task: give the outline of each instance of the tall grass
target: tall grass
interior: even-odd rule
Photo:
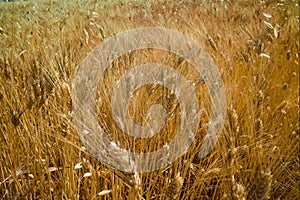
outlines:
[[[295,1],[184,1],[180,2],[160,1],[147,3],[142,1],[120,1],[114,2],[80,1],[75,0],[62,2],[54,1],[31,1],[0,4],[0,161],[0,196],[4,199],[297,199],[299,195],[299,28],[299,4]],[[192,38],[203,46],[209,52],[220,71],[226,88],[228,108],[225,126],[216,146],[207,157],[200,159],[196,155],[206,131],[200,128],[195,142],[187,153],[168,167],[155,172],[139,174],[123,173],[107,167],[96,160],[85,150],[72,124],[72,115],[71,84],[76,75],[80,61],[86,57],[90,51],[105,39],[119,32],[134,28],[150,26],[164,27],[179,31]],[[159,148],[167,141],[173,138],[178,122],[178,100],[165,88],[155,85],[146,86],[135,93],[131,101],[129,110],[136,121],[144,124],[145,104],[160,103],[167,107],[170,114],[174,113],[163,132],[152,141],[132,139],[118,129],[112,120],[109,102],[114,84],[126,71],[135,65],[153,60],[171,66],[195,82],[200,106],[208,108],[207,115],[202,118],[200,126],[205,124],[209,115],[210,102],[205,85],[201,80],[197,80],[193,66],[172,54],[156,50],[144,50],[131,53],[114,62],[108,69],[99,83],[97,96],[104,101],[97,102],[99,123],[103,126],[106,133],[129,150],[145,151]],[[274,28],[267,27],[269,22]]]

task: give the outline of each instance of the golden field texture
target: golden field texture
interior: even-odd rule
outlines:
[[[213,1],[120,1],[112,2],[82,1],[76,0],[59,2],[50,0],[0,3],[0,179],[0,199],[162,199],[299,199],[299,13],[299,3],[295,1],[280,0],[250,1],[243,0]],[[186,154],[166,168],[154,172],[135,174],[124,173],[110,168],[95,159],[84,147],[73,124],[72,109],[72,84],[81,61],[101,42],[117,33],[139,27],[163,27],[178,31],[198,42],[210,55],[218,68],[223,80],[226,92],[227,112],[224,128],[216,145],[209,155],[201,159],[196,156],[205,132],[205,124],[210,115],[210,98],[204,83],[199,77],[192,65],[171,53],[153,49],[135,51],[123,56],[111,64],[100,81],[98,87],[96,105],[99,122],[110,139],[119,143],[121,147],[132,151],[143,152],[152,151],[159,148],[172,139],[180,121],[178,115],[180,111],[177,98],[162,86],[150,84],[135,92],[129,103],[129,114],[140,124],[147,124],[146,114],[150,106],[156,103],[162,104],[167,110],[168,122],[159,134],[147,139],[134,139],[125,134],[116,126],[111,115],[110,101],[113,87],[123,74],[137,64],[152,62],[163,63],[178,71],[195,83],[200,107],[206,107],[207,111],[202,117],[195,141]]]

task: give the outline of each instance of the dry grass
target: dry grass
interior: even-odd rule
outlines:
[[[93,1],[84,2],[77,0],[61,3],[54,1],[34,1],[10,3],[0,3],[0,158],[0,196],[4,199],[297,199],[299,195],[299,36],[299,4],[295,1],[243,1],[214,1],[210,3],[158,1],[147,3],[140,1],[129,3],[125,1],[97,3]],[[156,172],[140,174],[130,174],[122,173],[104,166],[95,159],[83,148],[78,136],[72,125],[71,106],[71,84],[76,74],[78,64],[95,47],[105,39],[117,33],[134,27],[158,26],[180,31],[200,43],[212,56],[221,73],[226,88],[228,107],[226,122],[221,136],[213,151],[206,158],[198,159],[196,153],[204,133],[202,128],[197,135],[198,142],[193,144],[190,151],[167,168]],[[172,66],[197,84],[197,93],[200,105],[210,107],[204,83],[196,79],[193,67],[170,53],[151,50],[134,52],[115,62],[107,71],[99,86],[99,97],[105,100],[98,104],[99,122],[105,126],[106,133],[121,142],[128,141],[129,146],[122,146],[142,151],[158,148],[173,137],[173,132],[176,128],[178,110],[176,98],[163,88],[156,85],[146,86],[136,93],[130,104],[133,117],[142,124],[146,109],[144,104],[160,103],[168,107],[168,113],[175,114],[165,130],[154,141],[134,140],[121,132],[116,128],[110,116],[109,100],[112,86],[118,78],[135,64],[155,60]],[[278,38],[275,29],[268,28],[264,21],[278,27]],[[273,18],[267,18],[263,13],[271,14]],[[205,117],[200,123],[205,123]]]

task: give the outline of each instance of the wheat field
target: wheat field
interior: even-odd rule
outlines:
[[[273,0],[255,1],[241,0],[207,1],[203,0],[177,1],[158,0],[144,1],[120,0],[116,1],[78,0],[63,1],[51,0],[0,2],[0,180],[0,199],[7,199],[148,199],[299,199],[299,163],[299,2],[289,0]],[[83,144],[73,123],[72,108],[72,82],[76,76],[80,63],[98,45],[106,39],[120,32],[142,27],[161,27],[178,31],[198,42],[211,56],[221,75],[226,92],[227,112],[224,127],[217,143],[211,152],[204,158],[198,158],[197,154],[205,133],[204,127],[211,113],[211,101],[204,82],[199,77],[192,65],[172,53],[154,49],[138,50],[123,56],[111,64],[99,82],[96,97],[97,117],[104,131],[112,141],[116,141],[121,147],[131,151],[143,152],[158,149],[173,138],[180,122],[178,100],[168,89],[154,84],[146,85],[135,92],[129,103],[129,112],[135,121],[141,124],[147,124],[146,114],[150,106],[156,103],[163,105],[167,111],[168,122],[159,134],[149,139],[135,139],[123,133],[116,125],[111,115],[111,103],[112,89],[123,74],[138,64],[150,62],[162,63],[171,67],[195,83],[196,91],[200,106],[208,109],[201,119],[195,141],[191,146],[188,152],[167,167],[153,172],[134,174],[122,172],[108,167],[93,157]]]

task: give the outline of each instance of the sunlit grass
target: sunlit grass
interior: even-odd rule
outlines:
[[[299,7],[296,1],[266,1],[262,3],[255,1],[216,1],[203,3],[161,1],[148,3],[141,1],[133,2],[125,1],[97,3],[97,1],[79,1],[35,1],[8,3],[0,3],[0,170],[0,197],[6,199],[169,199],[296,199],[299,194],[299,29]],[[209,52],[220,71],[226,88],[228,108],[225,126],[217,144],[214,149],[206,158],[198,159],[196,154],[205,132],[201,129],[197,135],[197,142],[193,144],[190,151],[167,168],[156,172],[135,175],[118,172],[107,167],[96,160],[86,151],[73,127],[71,94],[72,82],[76,75],[79,63],[99,44],[105,39],[119,32],[139,27],[164,27],[179,31],[192,38],[200,44]],[[133,116],[139,123],[146,123],[143,117],[145,111],[144,104],[158,102],[166,105],[175,115],[164,132],[152,141],[136,141],[117,130],[110,114],[109,100],[114,82],[135,64],[153,60],[167,64],[191,79],[195,79],[194,67],[170,53],[156,50],[134,52],[123,57],[108,68],[105,76],[99,84],[98,96],[104,99],[98,106],[98,117],[101,124],[106,125],[105,132],[129,149],[127,140],[139,151],[159,148],[157,141],[169,140],[173,137],[172,133],[176,128],[178,110],[176,97],[167,104],[165,100],[171,98],[166,89],[152,85],[148,86],[135,93],[129,105]],[[199,98],[199,105],[209,107],[210,103],[204,83],[198,80],[197,91]],[[204,123],[208,120],[204,117],[201,122]],[[268,22],[273,28],[267,27]]]

